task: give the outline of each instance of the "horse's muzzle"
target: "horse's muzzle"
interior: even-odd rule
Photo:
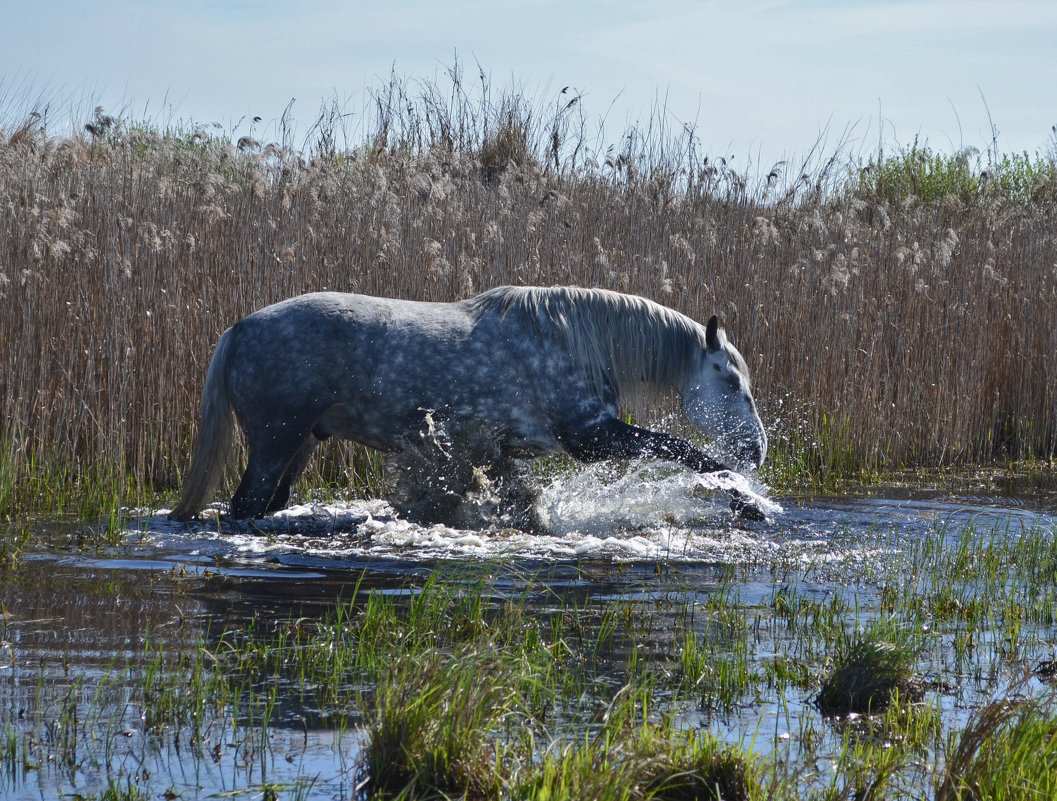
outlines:
[[[748,442],[744,441],[737,442],[732,449],[732,455],[740,467],[754,471],[758,470],[765,459],[767,448],[766,439]]]

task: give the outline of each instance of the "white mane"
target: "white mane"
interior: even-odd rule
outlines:
[[[680,313],[647,299],[606,290],[563,287],[507,287],[489,290],[470,301],[472,308],[478,313],[494,309],[501,317],[514,313],[531,325],[540,336],[551,339],[570,356],[596,388],[611,386],[616,392],[621,404],[633,408],[656,398],[684,388],[706,344],[705,327]]]

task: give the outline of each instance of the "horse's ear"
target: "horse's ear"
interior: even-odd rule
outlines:
[[[707,346],[710,351],[716,351],[720,350],[722,346],[719,338],[718,329],[718,319],[716,315],[713,315],[708,322],[706,328],[706,342]]]

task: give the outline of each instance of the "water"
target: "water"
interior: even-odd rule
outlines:
[[[889,488],[869,494],[817,499],[767,499],[766,488],[701,477],[649,464],[625,472],[602,466],[567,474],[542,487],[537,510],[549,533],[417,526],[401,519],[382,501],[307,504],[259,521],[235,523],[219,516],[179,525],[158,512],[132,511],[117,545],[102,545],[93,523],[35,525],[16,560],[4,568],[0,591],[0,737],[10,744],[0,757],[0,798],[99,793],[108,783],[192,796],[240,792],[276,783],[296,797],[354,798],[362,720],[354,716],[335,730],[292,699],[281,699],[273,724],[259,731],[245,721],[213,723],[208,744],[190,742],[186,731],[161,739],[151,734],[134,699],[146,651],[160,642],[169,654],[190,651],[224,631],[267,627],[269,621],[322,617],[338,602],[366,589],[401,594],[436,570],[453,565],[491,577],[495,591],[515,596],[541,584],[548,589],[546,605],[623,600],[660,610],[658,600],[676,593],[692,608],[719,590],[756,622],[754,665],[804,648],[776,612],[775,594],[784,592],[807,609],[819,610],[839,599],[851,626],[884,609],[884,594],[893,577],[878,578],[877,568],[911,551],[926,537],[938,538],[944,548],[965,548],[966,538],[1014,540],[1057,529],[1057,499],[1052,491],[1000,496],[991,485],[941,492]],[[703,726],[736,743],[755,737],[756,750],[797,749],[798,727],[814,713],[806,690],[711,711],[692,704],[684,711],[686,726]],[[926,672],[967,677],[964,686],[939,692],[955,726],[998,685],[979,675],[990,658],[978,655],[960,668],[952,634],[929,657]],[[1052,623],[1040,620],[1016,657],[1026,664],[1044,658],[1057,640]],[[731,515],[727,491],[749,492],[769,517],[754,523]],[[656,637],[663,648],[667,613],[659,611]]]
[[[543,486],[537,508],[546,530],[534,534],[510,528],[469,530],[440,525],[420,526],[402,519],[383,501],[297,505],[261,521],[219,521],[215,518],[189,524],[171,523],[160,513],[133,517],[128,534],[155,553],[171,549],[200,556],[235,555],[259,558],[268,556],[305,566],[356,569],[385,560],[464,560],[515,559],[567,560],[571,559],[685,562],[735,558],[739,546],[763,543],[749,534],[757,524],[740,522],[730,510],[726,491],[738,490],[775,518],[783,513],[781,505],[761,495],[742,476],[702,476],[650,467],[610,475],[604,470],[584,471]]]

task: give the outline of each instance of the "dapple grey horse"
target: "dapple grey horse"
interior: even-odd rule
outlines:
[[[384,451],[395,451],[434,414],[452,420],[480,422],[496,433],[504,454],[517,458],[564,452],[581,461],[645,457],[678,462],[698,472],[758,468],[766,455],[767,439],[752,396],[746,364],[712,316],[706,326],[648,299],[599,289],[500,287],[455,303],[416,302],[331,292],[305,294],[267,307],[238,322],[220,337],[206,375],[196,448],[174,519],[189,520],[209,502],[219,483],[234,431],[232,411],[246,437],[250,460],[229,508],[234,518],[256,517],[285,508],[292,486],[320,441],[335,435]],[[624,423],[622,412],[673,391],[680,396],[682,413],[731,463],[719,461],[684,439]]]

